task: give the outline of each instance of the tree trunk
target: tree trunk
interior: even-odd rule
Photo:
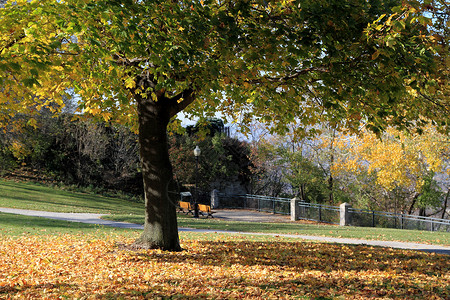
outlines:
[[[306,202],[306,197],[305,184],[300,184],[300,191],[301,199]]]
[[[334,202],[334,193],[333,188],[334,190],[333,181],[333,177],[330,170],[330,175],[328,179],[329,198],[329,203],[331,206]]]
[[[334,149],[334,143],[336,135],[336,127],[333,126],[330,147],[330,165],[329,170],[330,174],[328,179],[329,199],[329,203],[331,206],[334,202],[334,184],[333,179],[332,168],[334,164],[335,159],[334,154],[335,150]]]
[[[449,188],[446,194],[445,200],[444,203],[443,210],[441,218],[444,219],[447,208],[449,196],[450,194],[450,188]]]
[[[420,195],[420,193],[416,193],[414,197],[410,207],[408,211],[408,213],[410,216],[413,212],[413,210],[417,200]]]
[[[141,236],[135,241],[135,245],[144,248],[157,248],[170,251],[181,251],[179,239],[176,212],[176,203],[170,199],[168,192],[169,188],[169,184],[173,177],[173,173],[168,151],[167,126],[170,119],[170,113],[168,112],[163,100],[155,102],[138,96],[136,96],[139,119],[139,133],[140,155],[141,160],[144,185],[145,201],[145,219],[144,230]]]
[[[419,211],[419,216],[425,216],[425,208],[420,208]]]

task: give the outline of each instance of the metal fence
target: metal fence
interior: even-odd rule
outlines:
[[[290,198],[282,198],[263,196],[246,194],[244,195],[224,195],[220,194],[220,206],[223,208],[238,208],[251,209],[259,211],[268,212],[276,214],[290,215]]]
[[[439,231],[450,232],[450,220],[430,217],[402,214],[397,214],[386,212],[368,210],[351,208],[349,209],[350,215],[350,225],[354,226],[371,227],[392,228],[403,229],[420,230]]]
[[[333,224],[339,224],[340,218],[340,209],[338,206],[334,206],[319,204],[308,203],[304,202],[300,202],[299,205],[300,206],[299,219],[316,221]]]
[[[354,226],[367,227],[395,228],[402,229],[422,230],[450,232],[450,220],[412,215],[401,214],[397,214],[386,212],[352,208],[350,207],[348,211],[350,215],[350,225]],[[219,194],[220,198],[220,208],[239,208],[250,209],[278,214],[289,215],[290,209],[291,199],[254,195],[229,195]],[[299,202],[299,219],[316,221],[334,224],[340,224],[340,207],[313,203]]]

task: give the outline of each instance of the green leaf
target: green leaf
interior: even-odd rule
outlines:
[[[406,28],[406,25],[404,21],[400,20],[395,20],[393,25],[396,30],[400,31]]]
[[[8,66],[12,69],[16,71],[20,71],[21,70],[21,66],[17,63],[15,62],[12,62],[8,63]]]
[[[39,72],[35,69],[30,69],[30,74],[37,78],[39,76]]]
[[[78,44],[76,43],[72,43],[68,45],[68,50],[70,51],[79,52],[80,50],[80,48]]]
[[[24,85],[27,87],[31,87],[31,88],[35,85],[39,86],[39,83],[36,78],[27,78],[23,80]]]
[[[390,47],[394,47],[392,46],[396,45],[397,42],[396,42],[395,38],[391,37],[388,37],[386,41],[386,46]]]

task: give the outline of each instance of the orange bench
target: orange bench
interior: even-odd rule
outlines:
[[[191,202],[187,202],[181,201],[179,203],[179,208],[180,212],[182,212],[188,214],[190,213],[193,214],[193,208],[190,203]]]
[[[213,219],[213,215],[212,214],[216,212],[212,211],[211,212],[211,207],[210,205],[198,204],[199,210],[202,215],[206,214],[207,219],[210,215]]]

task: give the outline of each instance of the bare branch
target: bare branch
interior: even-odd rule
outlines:
[[[330,71],[326,68],[322,67],[310,67],[312,68],[308,68],[294,71],[293,73],[280,77],[276,77],[266,76],[262,78],[264,79],[258,79],[246,81],[249,83],[256,84],[254,83],[273,82],[286,82],[297,78],[308,73],[316,72],[323,73],[327,73]]]
[[[435,105],[441,108],[448,113],[450,113],[450,109],[444,105],[440,103],[428,96],[420,92],[419,93],[422,97],[430,102]]]

